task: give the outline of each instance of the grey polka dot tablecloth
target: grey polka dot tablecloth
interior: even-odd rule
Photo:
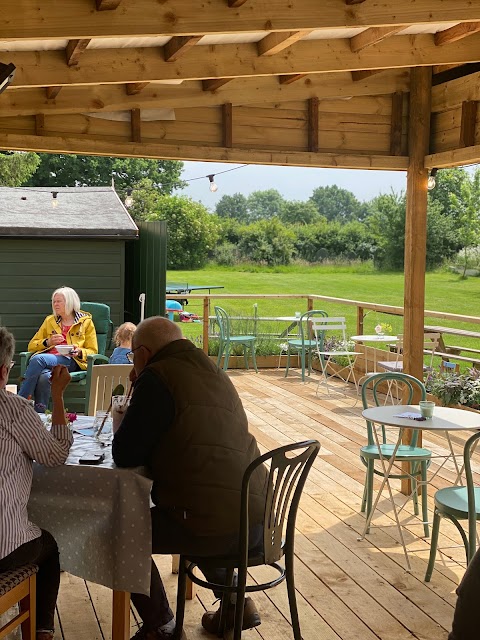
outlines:
[[[29,518],[41,528],[49,530],[58,542],[62,569],[82,578],[121,591],[149,594],[151,545],[150,496],[152,482],[143,474],[142,469],[117,469],[112,461],[111,446],[102,446],[89,436],[74,433],[74,442],[66,465],[50,469],[35,463],[31,496],[28,506]],[[105,453],[105,460],[101,465],[91,466],[77,464],[79,459],[89,453]],[[79,429],[93,425],[93,418],[83,416],[73,425]]]

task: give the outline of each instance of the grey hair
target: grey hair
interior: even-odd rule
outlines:
[[[6,365],[8,368],[13,358],[15,349],[15,341],[12,333],[7,330],[6,327],[0,326],[0,366]]]
[[[53,309],[53,299],[56,294],[64,295],[65,303],[65,311],[67,315],[73,314],[80,311],[80,299],[76,291],[69,287],[64,286],[57,289],[53,292],[52,297],[52,311],[55,316],[55,312]]]

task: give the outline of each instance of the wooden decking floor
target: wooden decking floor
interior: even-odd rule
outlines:
[[[315,395],[316,379],[303,384],[296,373],[285,379],[282,371],[264,371],[260,373],[232,372],[231,377],[242,398],[250,425],[262,451],[294,441],[317,437],[321,443],[321,450],[307,481],[297,521],[296,552],[296,586],[304,640],[445,640],[450,629],[456,597],[455,589],[465,569],[463,548],[458,533],[448,522],[442,522],[439,545],[445,549],[437,561],[431,584],[423,581],[430,546],[429,541],[421,538],[423,527],[413,515],[410,500],[401,515],[412,566],[412,573],[405,572],[405,560],[388,498],[382,495],[374,523],[385,527],[374,526],[365,540],[357,540],[364,526],[364,515],[360,513],[365,470],[358,456],[359,447],[365,442],[365,425],[354,397]],[[111,612],[111,595],[108,589],[84,581],[65,573],[62,578],[58,604],[58,626],[55,638],[59,640],[93,640],[110,638]],[[262,616],[262,626],[243,634],[253,640],[277,640],[291,637],[286,587],[282,585],[265,593],[255,594],[255,600]],[[209,637],[199,625],[203,610],[211,607],[214,598],[210,592],[199,589],[195,600],[187,602],[186,629],[188,640],[204,640]],[[176,594],[176,577],[170,573],[171,557],[156,557],[172,604]],[[429,488],[431,510],[434,490],[452,483],[455,476],[451,462],[441,468]],[[423,444],[437,453],[446,452],[445,438],[426,433]],[[251,574],[253,580],[265,578],[264,568]],[[459,449],[465,438],[460,434],[452,437]],[[438,471],[438,463],[432,462],[431,473]],[[404,496],[395,494],[400,505]],[[132,612],[132,636],[135,621]]]

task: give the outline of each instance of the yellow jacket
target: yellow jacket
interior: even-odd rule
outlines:
[[[80,311],[75,314],[75,320],[66,337],[67,344],[75,344],[81,351],[80,357],[73,357],[83,371],[87,369],[87,355],[98,354],[98,347],[96,333],[91,314],[83,311]],[[48,315],[45,319],[41,326],[29,343],[27,351],[37,353],[50,351],[54,347],[46,347],[45,342],[53,333],[61,334],[61,316]]]

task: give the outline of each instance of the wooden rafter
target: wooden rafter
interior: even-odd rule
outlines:
[[[289,85],[293,83],[298,81],[307,76],[307,74],[292,74],[290,75],[280,75],[278,79],[280,85]]]
[[[391,27],[377,27],[368,29],[358,34],[350,39],[350,47],[352,52],[358,52],[370,46],[377,44],[386,38],[394,35],[406,28],[404,24],[399,26]]]
[[[114,21],[109,11],[92,11],[92,2],[87,0],[70,1],[68,11],[63,11],[60,20],[56,3],[33,0],[22,0],[21,25],[19,30],[18,14],[19,8],[15,2],[4,2],[0,14],[0,31],[2,40],[29,40],[60,38],[72,39],[102,37],[137,37],[163,34],[169,36],[204,33],[269,32],[273,22],[275,31],[296,31],[304,29],[374,27],[409,24],[473,21],[480,20],[480,3],[469,0],[418,0],[414,2],[402,2],[398,0],[366,1],[361,7],[346,11],[346,5],[339,0],[324,0],[317,2],[310,0],[297,0],[293,3],[282,0],[271,0],[267,2],[249,1],[244,10],[233,13],[226,1],[204,2],[200,12],[198,0],[183,0],[179,3],[152,2],[148,0],[137,0],[127,3],[114,13]]]
[[[271,56],[276,54],[300,40],[311,31],[296,31],[294,32],[275,32],[268,35],[257,43],[258,56]]]
[[[461,23],[443,31],[436,33],[434,37],[435,45],[440,46],[452,43],[476,33],[480,32],[480,21],[475,22],[467,22]]]
[[[478,101],[464,101],[462,105],[461,121],[460,140],[459,142],[461,147],[467,147],[475,145],[476,139],[476,126],[478,106]]]
[[[319,148],[319,102],[318,98],[309,98],[308,103],[307,119],[308,127],[308,152],[317,153]]]
[[[428,155],[425,158],[425,166],[428,168],[445,168],[480,163],[480,145],[473,146],[445,151]]]
[[[80,57],[85,51],[87,47],[90,42],[90,39],[80,39],[76,40],[71,40],[69,41],[65,50],[66,57],[66,61],[68,66],[74,66],[78,65]]]
[[[163,46],[164,60],[167,62],[173,62],[183,55],[201,40],[202,36],[175,36]]]
[[[41,111],[48,113],[69,114],[85,112],[117,111],[128,110],[135,107],[144,109],[161,108],[177,108],[184,103],[191,107],[200,106],[219,106],[226,101],[236,105],[278,102],[296,100],[306,100],[311,97],[332,99],[353,96],[372,96],[390,94],[396,91],[409,91],[409,72],[405,70],[391,71],[376,75],[360,83],[351,81],[350,74],[317,74],[310,76],[306,82],[295,82],[287,86],[279,83],[276,76],[237,79],[229,84],[220,92],[203,91],[202,83],[193,82],[172,86],[150,84],[142,89],[141,93],[127,95],[124,85],[116,84],[92,86],[75,86],[63,88],[54,102],[45,102],[44,88],[30,88],[4,92],[0,98],[1,116],[33,115]],[[289,81],[296,76],[285,76]]]
[[[400,92],[395,92],[392,96],[391,130],[390,134],[391,138],[390,143],[390,154],[395,156],[402,155],[402,142],[403,120],[403,94]]]
[[[141,136],[141,113],[140,109],[136,108],[131,110],[131,117],[130,121],[131,127],[131,138],[132,142],[140,143],[142,141]]]
[[[113,10],[117,8],[120,4],[121,0],[96,0],[96,7],[98,11],[111,10]]]
[[[48,100],[52,100],[56,98],[62,88],[61,86],[50,86],[45,88],[46,97]]]
[[[222,142],[224,147],[228,148],[232,148],[233,144],[233,108],[231,103],[224,103],[222,106]]]
[[[234,8],[242,6],[248,0],[228,0],[228,7],[230,8]]]
[[[126,94],[129,96],[136,95],[138,94],[151,83],[148,82],[144,82],[142,83],[127,83],[126,86]]]
[[[357,53],[351,52],[348,42],[336,40],[301,41],[292,46],[287,55],[258,57],[255,48],[248,44],[229,44],[215,46],[214,52],[207,46],[199,47],[194,56],[186,56],[174,63],[167,63],[162,60],[155,48],[145,48],[140,52],[136,49],[104,49],[86,50],[83,55],[82,62],[74,74],[62,63],[56,51],[10,52],[9,58],[17,68],[14,87],[80,84],[95,84],[141,82],[160,80],[184,80],[205,79],[214,65],[215,77],[223,78],[332,72],[397,68],[440,64],[478,62],[480,46],[480,33],[445,47],[436,47],[428,34],[415,36],[395,36],[395,46],[388,40],[376,45],[374,57],[369,50]]]
[[[210,91],[212,92],[223,86],[228,83],[233,79],[231,78],[216,78],[212,79],[206,79],[202,81],[203,91]]]
[[[366,1],[364,0],[345,0],[345,4],[348,5],[352,5],[361,4]]]

